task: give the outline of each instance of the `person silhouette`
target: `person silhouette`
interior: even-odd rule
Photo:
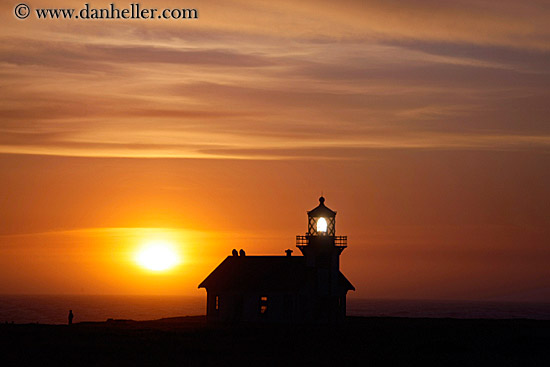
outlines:
[[[72,310],[70,310],[68,316],[68,325],[71,325],[74,317]]]

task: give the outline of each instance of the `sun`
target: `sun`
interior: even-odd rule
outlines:
[[[172,268],[180,263],[180,257],[174,245],[168,242],[160,240],[146,242],[144,245],[137,253],[135,259],[140,266],[153,271],[164,271]]]

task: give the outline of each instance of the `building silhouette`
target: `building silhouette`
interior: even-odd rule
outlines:
[[[235,249],[198,287],[207,289],[207,320],[212,321],[235,322],[320,322],[335,323],[344,320],[346,312],[346,295],[349,290],[356,290],[353,286],[339,270],[339,261],[341,253],[347,246],[347,236],[336,236],[335,225],[336,212],[326,207],[324,197],[320,197],[318,206],[308,213],[308,229],[305,235],[296,236],[296,245],[304,256],[292,256],[292,249],[285,250],[286,256],[247,256],[242,249],[238,254]]]

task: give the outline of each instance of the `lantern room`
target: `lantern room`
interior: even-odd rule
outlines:
[[[336,213],[324,205],[325,199],[322,195],[319,199],[319,205],[315,208],[307,213],[308,215],[308,236],[335,236],[335,219]]]

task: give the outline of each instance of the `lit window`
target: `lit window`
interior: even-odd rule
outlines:
[[[219,310],[219,296],[216,295],[215,298],[215,310]]]
[[[322,217],[318,219],[317,224],[317,232],[326,232],[327,230],[327,222],[325,218]]]
[[[266,296],[261,296],[260,299],[260,305],[259,303],[260,308],[259,309],[260,315],[265,315],[267,314],[268,306],[268,297]]]

